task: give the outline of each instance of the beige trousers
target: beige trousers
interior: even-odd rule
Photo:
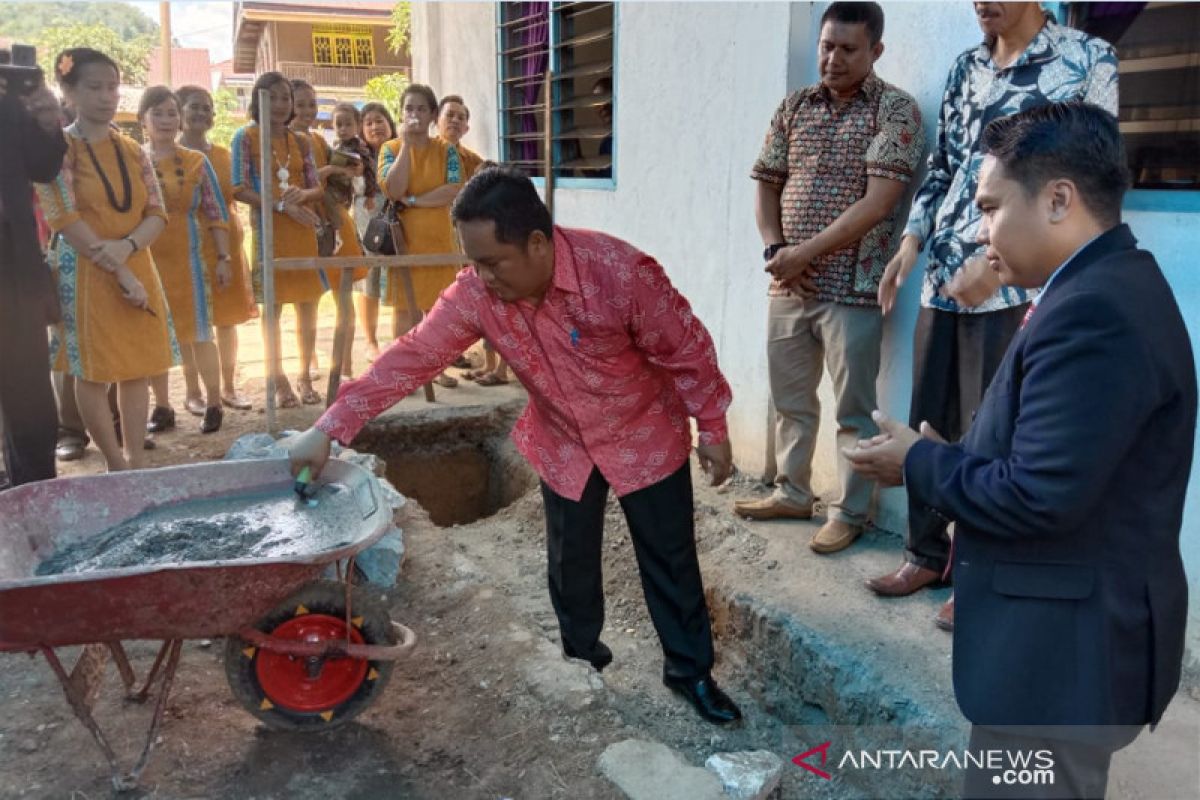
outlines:
[[[857,476],[839,450],[878,433],[870,415],[876,407],[876,382],[880,364],[882,314],[877,307],[860,307],[789,297],[772,297],[769,302],[768,357],[770,389],[776,413],[776,493],[794,503],[808,506],[814,499],[811,487],[811,466],[816,444],[820,415],[818,389],[824,368],[829,368],[836,404],[839,489],[835,496],[827,497],[828,517],[857,525],[866,525],[874,483]]]

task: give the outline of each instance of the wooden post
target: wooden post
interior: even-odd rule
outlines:
[[[337,314],[333,345],[333,354],[327,388],[326,401],[327,408],[334,402],[339,388],[344,362],[344,355],[348,339],[348,329],[353,318],[352,296],[353,278],[353,269],[342,267],[337,294]]]
[[[160,33],[161,61],[163,73],[161,82],[168,87],[172,87],[172,48],[171,15],[169,2],[159,2],[160,18]]]
[[[262,259],[261,265],[263,294],[263,321],[266,346],[265,371],[265,402],[267,431],[272,434],[276,433],[275,402],[275,375],[272,367],[276,363],[280,345],[276,313],[274,271],[273,218],[274,165],[271,156],[271,147],[270,90],[263,89],[258,94],[260,145],[260,240]]]
[[[405,295],[409,310],[410,318],[410,330],[416,327],[423,315],[422,311],[417,307],[415,291],[409,267],[405,266],[400,268]],[[426,402],[435,402],[435,392],[432,383],[428,383],[423,386]]]

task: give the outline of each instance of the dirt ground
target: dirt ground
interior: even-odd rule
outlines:
[[[225,679],[220,642],[187,642],[154,757],[143,777],[143,796],[169,798],[617,798],[621,794],[596,772],[596,759],[607,744],[631,737],[656,739],[676,747],[738,749],[739,733],[710,727],[660,684],[661,655],[641,597],[629,536],[613,504],[605,553],[609,619],[604,637],[617,656],[602,677],[589,667],[562,659],[545,585],[544,546],[540,498],[535,491],[496,516],[468,525],[439,529],[415,503],[403,511],[399,524],[405,529],[406,563],[397,587],[386,595],[393,618],[414,628],[421,642],[410,658],[398,664],[383,698],[350,725],[322,734],[283,734],[266,730],[234,701]],[[109,793],[104,757],[73,716],[46,662],[21,655],[2,655],[0,669],[0,797],[102,797]],[[254,411],[228,411],[221,432],[201,436],[197,420],[182,410],[182,378],[171,375],[179,429],[155,436],[157,448],[149,453],[150,467],[220,458],[238,435],[263,430],[262,378],[245,377],[241,386],[255,401]],[[138,752],[152,709],[122,702],[112,670],[96,714],[127,764]],[[244,377],[262,370],[257,328],[253,322],[242,327]],[[300,429],[314,421],[321,406],[281,411],[281,426]],[[103,462],[93,446],[84,460],[60,466],[64,476],[99,472]],[[131,647],[136,669],[147,670],[156,648],[143,642]],[[446,401],[464,402],[463,395],[498,391],[471,386],[462,390],[439,390]],[[328,329],[322,330],[322,374],[328,365]],[[285,357],[293,336],[285,315]]]

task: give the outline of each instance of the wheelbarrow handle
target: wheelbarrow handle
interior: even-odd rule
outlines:
[[[250,644],[272,652],[296,656],[341,656],[370,661],[394,661],[405,657],[416,646],[417,636],[411,629],[396,622],[391,622],[399,642],[393,645],[347,644],[343,639],[318,642],[310,642],[282,639],[250,627],[240,630],[237,635]]]

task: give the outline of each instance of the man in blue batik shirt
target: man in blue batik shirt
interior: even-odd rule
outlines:
[[[935,144],[929,156],[928,174],[915,197],[899,251],[886,268],[879,290],[879,302],[885,314],[894,306],[898,290],[927,243],[929,251],[914,339],[914,371],[910,423],[914,428],[924,421],[953,441],[962,437],[1033,296],[1029,290],[992,284],[982,297],[977,294],[992,276],[976,240],[980,217],[974,202],[983,157],[980,141],[982,130],[991,120],[1044,104],[1078,100],[1118,113],[1118,64],[1114,50],[1107,42],[1058,24],[1037,2],[979,3],[973,3],[985,42],[962,53],[952,65],[943,97]],[[881,597],[905,596],[943,580],[950,551],[946,520],[909,498],[906,562],[894,572],[870,580],[867,585]],[[953,598],[940,611],[935,622],[947,631],[953,627]]]

